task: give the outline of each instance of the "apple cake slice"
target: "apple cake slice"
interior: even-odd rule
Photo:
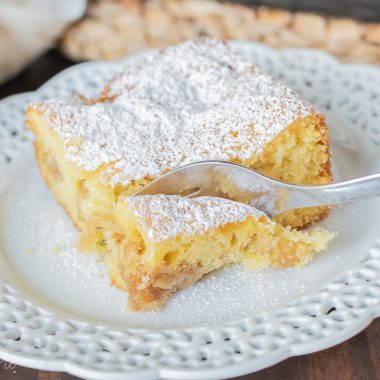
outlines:
[[[90,99],[80,95],[71,95],[31,104],[26,113],[27,127],[34,132],[36,157],[43,176],[57,199],[63,206],[80,231],[83,251],[96,251],[111,256],[120,252],[108,235],[115,227],[122,202],[128,203],[127,197],[154,179],[176,167],[197,161],[216,159],[231,161],[247,166],[280,180],[298,184],[323,184],[331,182],[328,130],[324,116],[285,85],[265,74],[230,48],[227,44],[211,39],[194,40],[154,52],[145,58],[130,64],[109,82],[98,97]],[[276,223],[301,229],[323,218],[330,212],[328,206],[290,211],[276,217]],[[119,286],[128,288],[115,271],[112,277]],[[254,228],[253,218],[249,218],[242,224]],[[130,235],[122,244],[128,244],[129,238],[135,243],[134,237]],[[214,258],[211,247],[204,250]],[[163,292],[162,300],[173,291]],[[305,236],[293,231],[291,236]],[[226,190],[233,195],[232,187]],[[173,284],[174,289],[183,285]]]

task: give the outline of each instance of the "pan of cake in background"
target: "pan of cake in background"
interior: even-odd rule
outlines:
[[[100,0],[90,3],[84,18],[67,29],[61,40],[60,49],[65,56],[74,61],[101,59],[116,59],[147,48],[160,48],[203,35],[221,39],[238,39],[259,41],[277,48],[306,47],[322,49],[345,61],[375,64],[380,64],[380,9],[376,0],[340,0],[332,2],[322,1],[294,0],[238,1],[196,0]],[[268,8],[262,4],[275,7]]]

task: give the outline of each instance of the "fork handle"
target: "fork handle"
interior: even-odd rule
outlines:
[[[341,204],[352,202],[359,200],[363,200],[380,196],[380,173],[376,174],[327,185],[315,186],[300,186],[287,184],[284,186],[288,191],[288,201],[282,210],[278,210],[277,213],[296,208],[319,206]]]

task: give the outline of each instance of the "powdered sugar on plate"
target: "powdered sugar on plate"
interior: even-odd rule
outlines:
[[[118,183],[126,185],[132,181],[147,177],[156,177],[173,168],[192,162],[210,159],[243,160],[261,152],[266,144],[297,118],[307,116],[316,111],[285,85],[264,74],[253,65],[245,60],[223,43],[208,38],[197,41],[189,41],[152,54],[143,61],[129,66],[107,85],[99,101],[90,101],[78,96],[71,96],[35,104],[33,108],[44,111],[44,116],[53,129],[59,133],[65,147],[68,159],[74,162],[83,169],[93,171],[101,168],[101,179],[114,186]]]

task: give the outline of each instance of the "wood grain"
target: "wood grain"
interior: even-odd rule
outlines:
[[[366,330],[348,341],[324,351],[308,355],[291,358],[267,369],[248,375],[237,378],[239,380],[373,380],[380,379],[380,319],[373,322]],[[60,57],[57,52],[53,51],[45,55],[28,69],[13,80],[0,87],[0,98],[16,93],[34,90],[53,75],[72,63]],[[79,378],[65,373],[50,372],[35,370],[17,366],[13,369],[8,367],[5,363],[0,363],[0,380],[74,380]]]

